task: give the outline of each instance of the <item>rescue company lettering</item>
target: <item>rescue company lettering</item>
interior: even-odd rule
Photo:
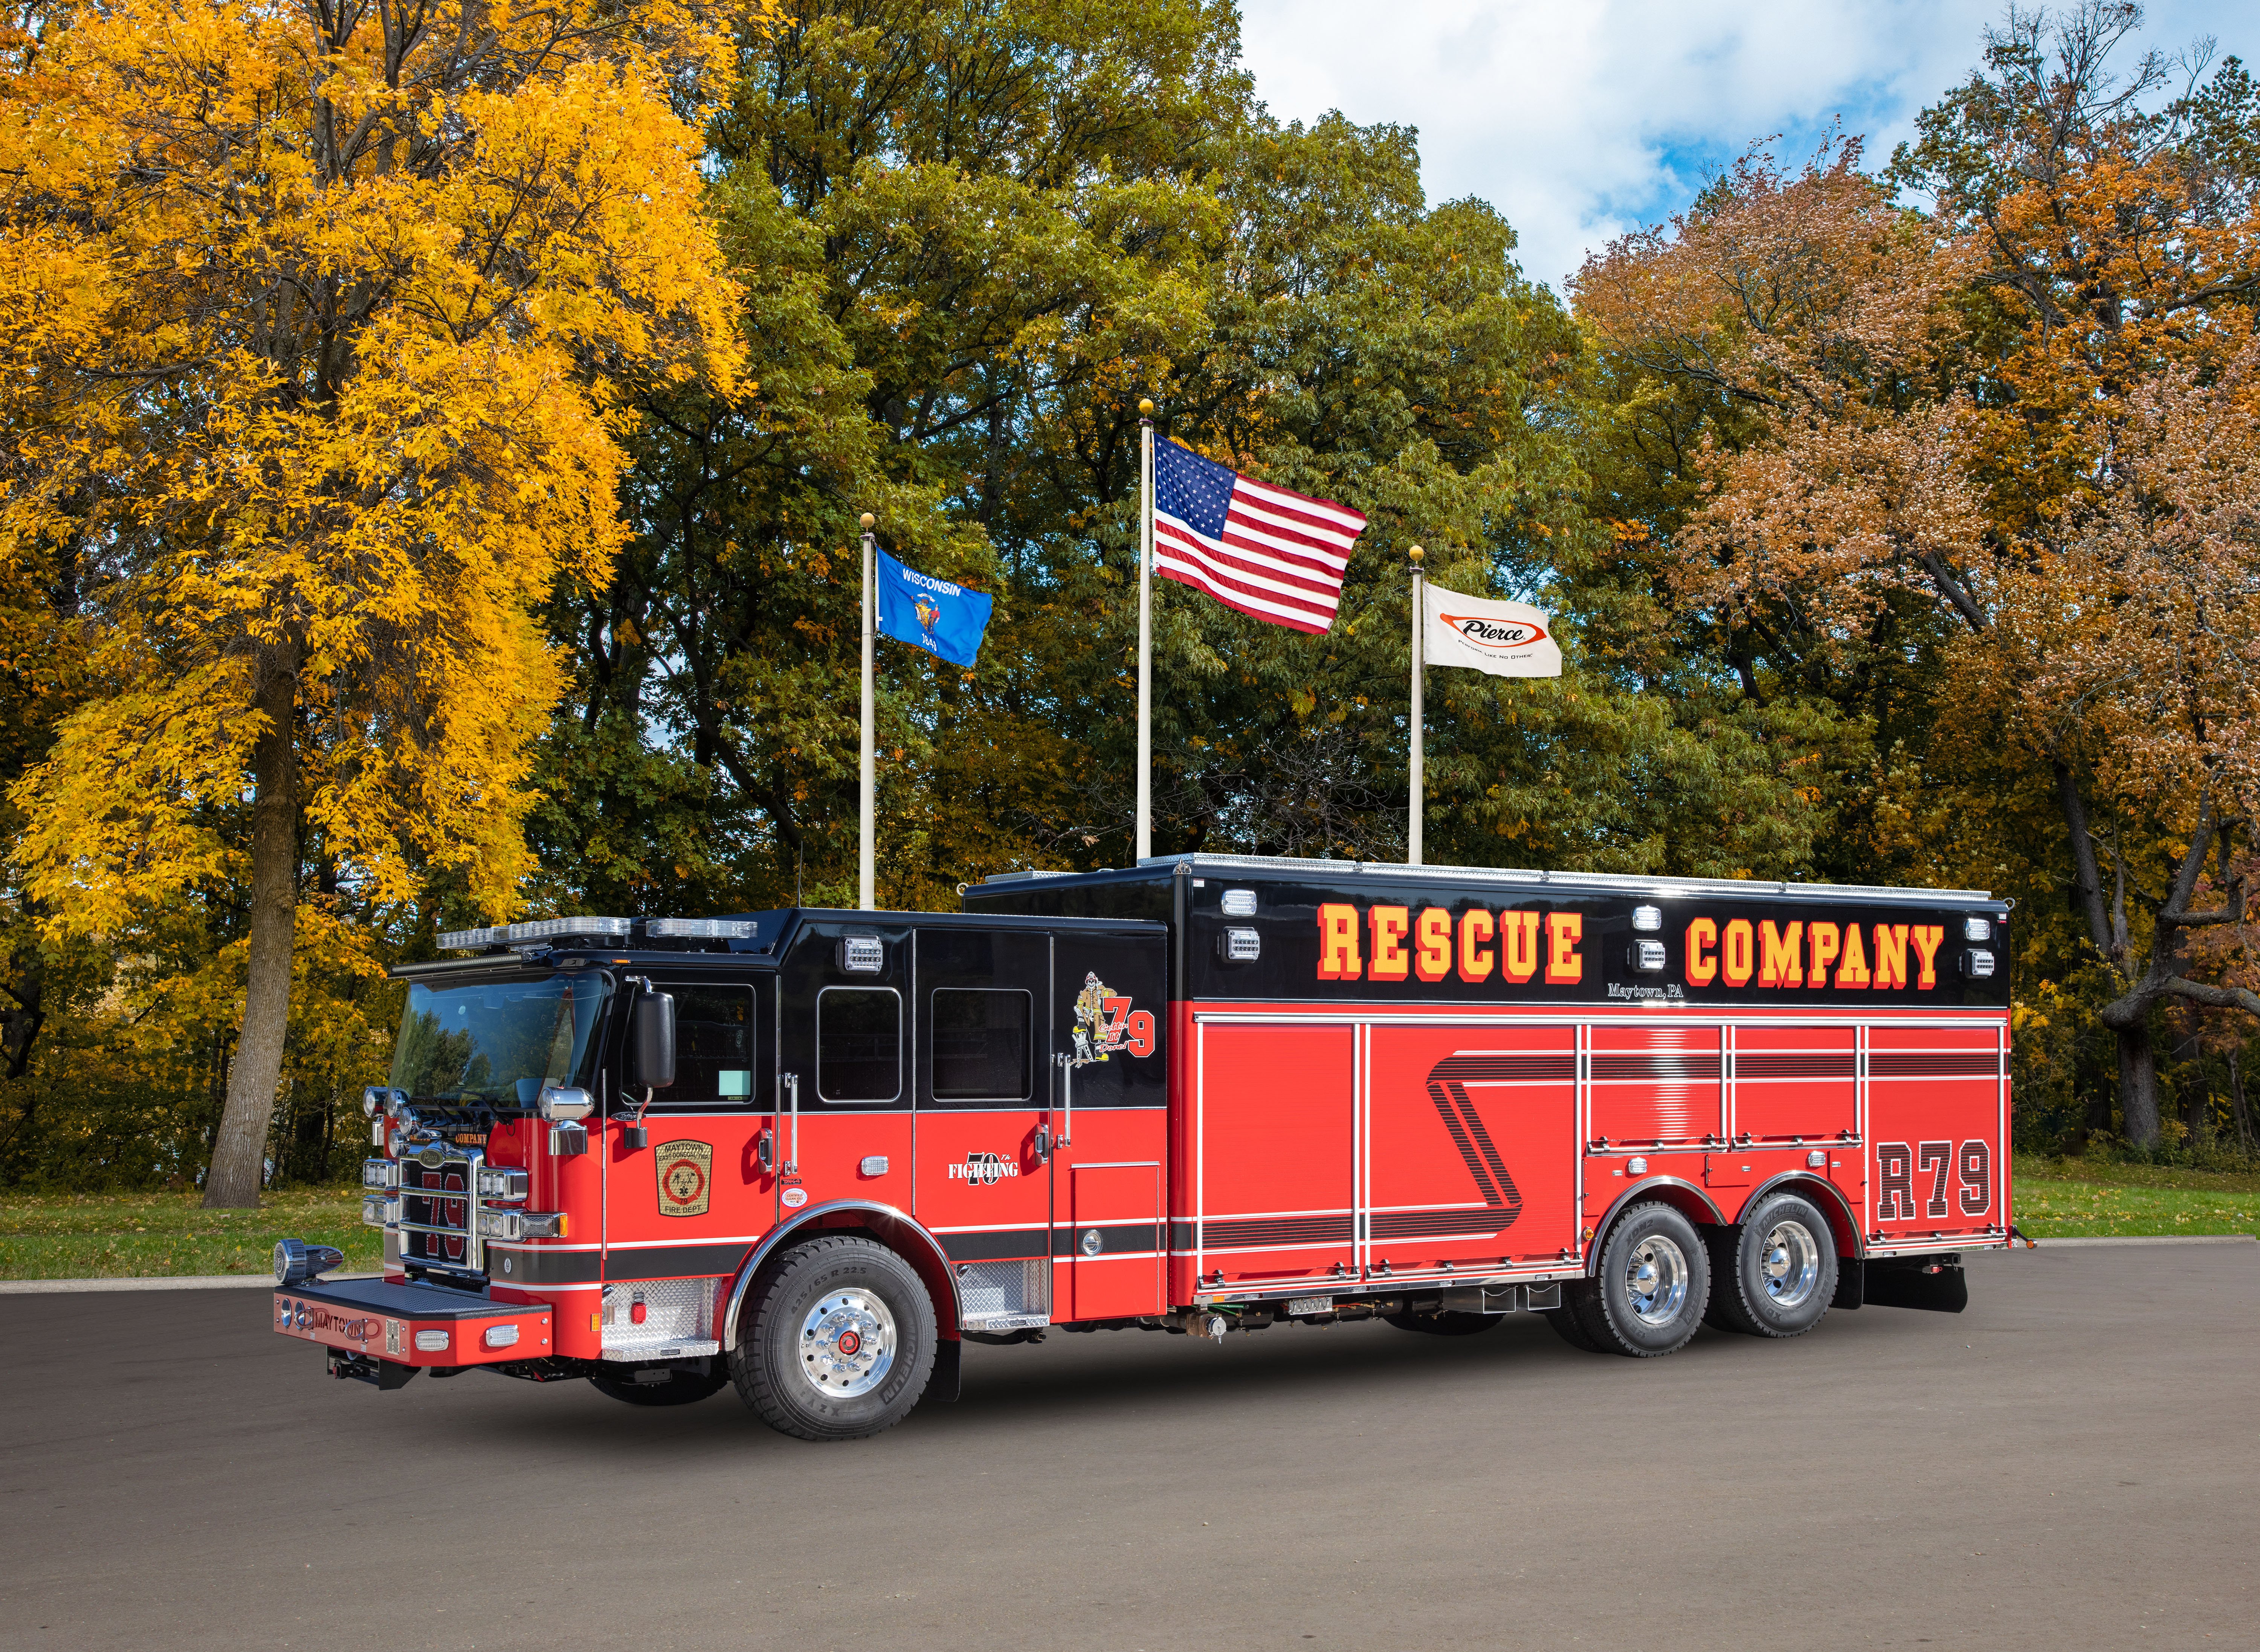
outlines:
[[[1699,916],[1687,926],[1684,972],[1688,984],[1705,987],[1718,980],[1736,989],[1749,985],[1755,975],[1758,987],[1904,990],[1909,986],[1909,948],[1918,969],[1913,985],[1919,990],[1933,990],[1937,984],[1936,957],[1946,933],[1942,926],[1877,923],[1864,929],[1861,924],[1799,920],[1779,926],[1772,920],[1733,919],[1722,926],[1711,918]],[[1868,941],[1872,937],[1872,966]]]
[[[1439,982],[1578,984],[1585,982],[1584,915],[1573,912],[1464,910],[1455,914],[1444,907],[1327,903],[1316,908],[1320,939],[1316,978],[1327,982]],[[1945,931],[1943,925],[1695,918],[1686,925],[1681,965],[1686,984],[1694,987],[1934,990]]]
[[[1496,975],[1506,983],[1527,983],[1542,970],[1548,984],[1574,984],[1584,980],[1583,916],[1576,912],[1469,910],[1456,919],[1442,907],[1424,907],[1415,921],[1408,906],[1376,905],[1366,911],[1367,948],[1362,951],[1357,907],[1343,902],[1318,907],[1320,948],[1317,973],[1319,980],[1398,982],[1412,977],[1433,983],[1455,974],[1464,983],[1481,983]]]

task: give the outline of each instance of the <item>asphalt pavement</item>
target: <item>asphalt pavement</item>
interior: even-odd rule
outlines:
[[[639,1411],[575,1383],[538,1387],[475,1373],[386,1393],[325,1378],[318,1352],[273,1336],[261,1291],[11,1296],[0,1299],[0,1645],[9,1648],[836,1648],[1563,1647],[1685,1648],[2251,1647],[2260,1636],[2249,1526],[2260,1479],[2260,1246],[2043,1248],[1972,1259],[1969,1312],[1838,1311],[1806,1338],[1777,1344],[1706,1331],[1677,1356],[1641,1362],[1574,1352],[1534,1317],[1464,1340],[1412,1335],[1382,1325],[1278,1328],[1213,1342],[1137,1333],[1054,1334],[1041,1346],[968,1349],[965,1394],[869,1442],[808,1445],[762,1428],[728,1390],[695,1407]]]

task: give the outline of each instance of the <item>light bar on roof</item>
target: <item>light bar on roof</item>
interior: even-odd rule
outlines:
[[[745,940],[754,938],[758,926],[753,920],[710,919],[656,918],[645,920],[646,935],[654,938]]]
[[[632,919],[611,917],[573,917],[521,921],[505,926],[448,932],[439,936],[438,944],[444,948],[475,950],[501,945],[513,946],[538,940],[577,937],[625,939],[632,933]]]

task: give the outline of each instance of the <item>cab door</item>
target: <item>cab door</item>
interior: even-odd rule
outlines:
[[[750,1246],[776,1219],[778,1184],[768,1158],[774,1126],[774,1052],[766,1031],[775,990],[768,980],[692,976],[655,974],[649,988],[670,995],[676,1003],[676,1062],[674,1084],[646,1093],[620,1087],[601,1128],[605,1212],[604,1280],[599,1308],[603,1348],[610,1354],[713,1353],[715,1279],[732,1272]]]
[[[1041,931],[935,926],[914,932],[914,1216],[940,1239],[955,1269],[965,1328],[998,1331],[1041,1327],[1054,1318],[1051,1284],[1053,1174],[1048,1120],[1055,1069],[1048,1061],[1053,1020],[1050,936]]]

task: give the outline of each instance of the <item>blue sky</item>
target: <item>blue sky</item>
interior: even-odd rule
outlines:
[[[1433,201],[1475,194],[1497,204],[1520,233],[1526,273],[1555,287],[1613,234],[1679,210],[1710,173],[1754,139],[1781,132],[1792,153],[1807,153],[1834,116],[1868,138],[1875,163],[1911,132],[1913,114],[1977,65],[1985,26],[2002,18],[2002,0],[1241,0],[1245,61],[1276,115],[1309,120],[1336,108],[1355,120],[1409,123],[1420,128],[1425,184]],[[2158,0],[2128,59],[2146,44],[2173,53],[2205,34],[2249,62],[2260,54],[2260,4]]]

